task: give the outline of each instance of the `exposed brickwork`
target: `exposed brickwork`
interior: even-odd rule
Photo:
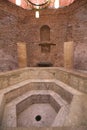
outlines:
[[[74,64],[75,68],[82,69],[87,69],[87,19],[87,7],[86,0],[80,1],[82,0],[75,1],[71,6],[59,9],[60,10],[42,10],[40,13],[40,18],[38,19],[37,20],[34,16],[34,12],[32,11],[28,11],[14,5],[6,1],[1,0],[0,5],[0,55],[0,71],[13,69],[18,68],[18,67],[17,47],[16,43],[21,42],[26,42],[27,44],[28,64],[28,66],[35,66],[40,62],[50,62],[55,66],[64,66],[64,54],[63,52],[64,42],[73,40],[74,42]],[[48,25],[50,28],[50,42],[57,45],[51,46],[50,51],[51,52],[46,53],[42,53],[41,50],[41,46],[39,46],[40,42],[40,28],[44,25]],[[4,52],[4,57],[8,56],[8,63],[3,57],[2,52]],[[2,67],[2,58],[3,59],[3,70]],[[10,66],[10,67],[7,66],[11,65]]]
[[[74,55],[74,62],[75,68],[82,69],[86,69],[87,71],[87,4],[83,6],[82,6],[78,9],[76,10],[74,14],[73,13],[71,17],[70,15],[69,23],[72,27],[72,38],[74,42],[75,46]]]

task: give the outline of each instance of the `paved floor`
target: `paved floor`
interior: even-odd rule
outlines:
[[[42,126],[40,127],[47,126],[51,126],[51,125],[53,122],[57,114],[55,110],[54,110],[50,104],[44,103],[46,104],[34,104],[32,105],[21,113],[20,114],[18,117],[18,126],[25,127],[35,126],[39,127]]]

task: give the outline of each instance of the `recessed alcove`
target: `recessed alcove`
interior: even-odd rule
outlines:
[[[44,53],[50,53],[51,49],[51,45],[52,46],[57,44],[52,43],[50,37],[50,27],[47,25],[43,25],[40,29],[40,41],[39,46],[41,46],[41,52]]]
[[[42,27],[41,25],[40,32],[40,41],[50,41],[50,27],[47,25],[43,25]]]

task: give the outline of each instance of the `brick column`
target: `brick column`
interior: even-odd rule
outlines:
[[[19,68],[27,67],[27,54],[26,47],[26,43],[22,42],[18,43],[17,44],[17,48],[18,56],[18,60]]]
[[[64,67],[67,69],[73,69],[73,62],[74,56],[73,58],[74,50],[73,41],[68,41],[70,42],[64,42]]]

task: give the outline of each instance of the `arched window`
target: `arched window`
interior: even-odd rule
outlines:
[[[40,30],[40,41],[50,41],[50,30],[49,26],[45,25],[41,27]]]

